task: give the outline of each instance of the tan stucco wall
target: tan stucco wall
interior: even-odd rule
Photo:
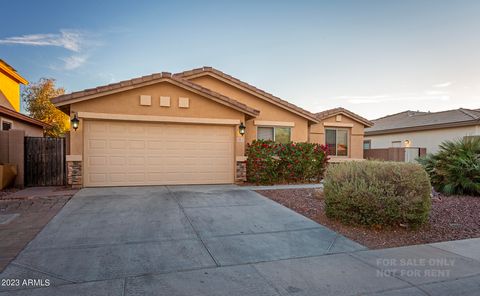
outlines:
[[[113,114],[146,115],[184,117],[202,118],[233,119],[245,121],[244,113],[231,108],[167,82],[162,82],[156,84],[126,91],[72,104],[70,108],[71,113],[80,112],[106,113]],[[75,131],[71,129],[70,136],[70,155],[83,155],[83,119],[80,118],[80,123],[79,128]],[[236,145],[235,154],[239,156],[244,154],[244,143],[240,140],[243,138],[237,135]],[[151,106],[140,106],[140,95],[148,95],[152,97]],[[179,97],[188,97],[190,108],[178,108]],[[169,96],[171,101],[170,107],[160,107],[160,96]]]
[[[392,141],[401,141],[401,145],[405,147],[405,140],[410,140],[410,147],[415,147],[426,148],[428,153],[434,153],[438,151],[441,143],[446,140],[451,140],[460,139],[466,136],[480,136],[480,125],[473,125],[471,126],[439,129],[433,130],[412,132],[400,133],[394,133],[385,135],[365,136],[365,140],[371,140],[371,149],[382,148],[387,148],[392,147]]]
[[[295,142],[304,142],[308,141],[308,120],[283,108],[279,107],[256,96],[209,75],[189,79],[193,82],[245,104],[260,111],[259,116],[253,119],[250,119],[245,122],[246,129],[245,140],[250,143],[257,138],[256,127],[254,124],[254,120],[267,121],[272,121],[293,122],[295,126],[291,130],[291,140]]]
[[[363,158],[363,147],[364,129],[364,125],[344,115],[341,115],[341,121],[337,121],[335,116],[330,117],[323,120],[320,123],[311,125],[310,128],[310,142],[315,143],[325,144],[325,128],[338,128],[347,129],[349,132],[349,145],[348,158],[355,158],[359,159]],[[333,126],[329,126],[325,127],[324,124],[325,123],[353,125],[352,127]]]
[[[13,123],[12,129],[20,130],[24,130],[25,132],[25,136],[36,137],[43,137],[43,128],[33,125],[27,124],[14,118],[7,117],[3,116],[0,115],[0,123],[1,123],[3,119]]]

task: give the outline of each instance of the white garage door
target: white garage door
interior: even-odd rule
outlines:
[[[234,129],[230,126],[132,122],[116,121],[97,121],[85,120],[84,182],[85,186],[116,186],[139,185],[192,184],[211,184],[234,183]]]

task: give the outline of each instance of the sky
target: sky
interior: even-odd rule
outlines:
[[[480,1],[405,0],[267,1],[228,1],[112,1],[106,0],[88,1],[14,1],[0,0],[3,13],[0,19],[0,58],[5,60],[29,81],[34,82],[43,77],[54,78],[59,86],[70,92],[164,71],[173,73],[204,66],[211,66],[315,113],[341,106],[370,119],[407,110],[438,111],[459,108],[480,108]]]

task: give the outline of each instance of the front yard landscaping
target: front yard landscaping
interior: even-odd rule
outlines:
[[[478,214],[480,210],[480,197],[464,196],[446,196],[437,193],[432,199],[431,209],[428,221],[417,229],[412,229],[399,226],[382,226],[372,227],[357,225],[346,225],[336,220],[328,218],[325,213],[325,203],[323,191],[318,189],[290,189],[286,190],[262,190],[257,192],[343,235],[369,248],[374,249],[429,243],[452,240],[480,237],[480,220]]]

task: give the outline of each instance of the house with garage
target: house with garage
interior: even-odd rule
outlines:
[[[75,121],[70,134],[68,164],[68,183],[75,186],[118,186],[141,185],[196,184],[226,184],[245,180],[245,149],[255,138],[281,142],[306,142],[311,141],[330,145],[339,158],[362,158],[363,128],[370,125],[368,121],[344,109],[336,109],[327,114],[314,114],[209,66],[175,74],[164,72],[63,95],[52,99],[53,103]]]
[[[457,109],[438,112],[406,111],[373,120],[374,126],[366,129],[365,133],[364,144],[365,149],[398,148],[410,148],[417,147],[427,150],[423,153],[434,153],[438,151],[441,143],[447,140],[454,140],[461,139],[465,137],[480,137],[480,109],[470,109],[461,108]]]

